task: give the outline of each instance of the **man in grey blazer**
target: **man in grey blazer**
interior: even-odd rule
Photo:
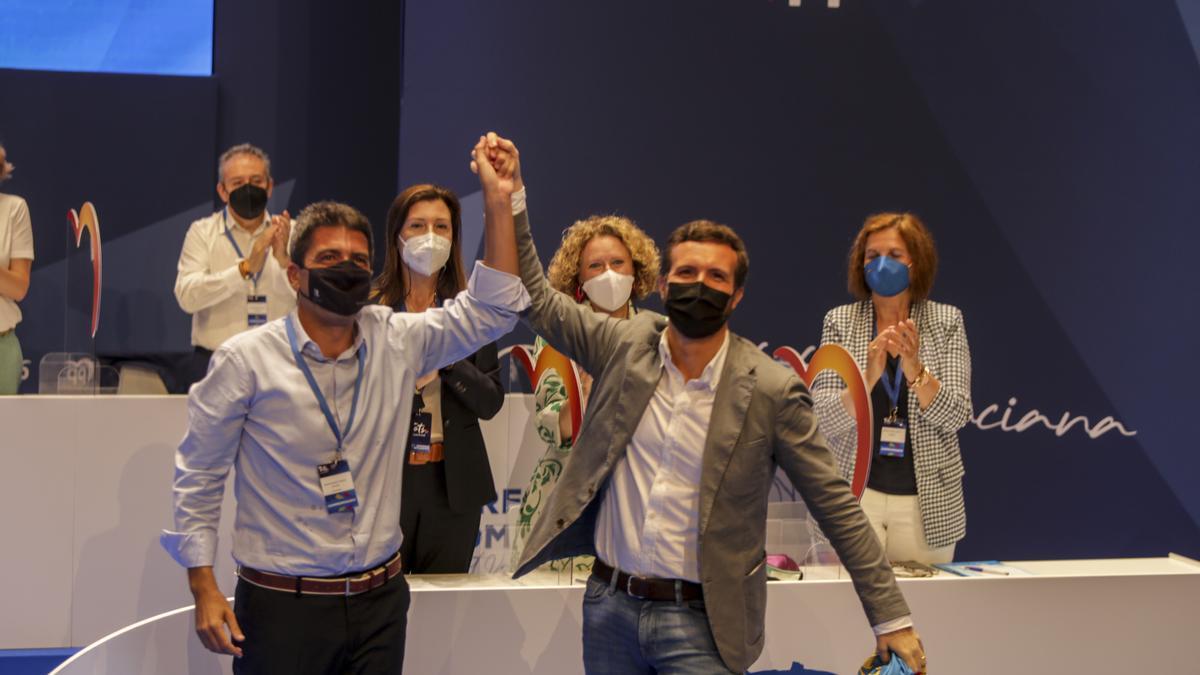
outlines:
[[[516,147],[490,133],[485,140],[493,166],[514,180],[513,208],[522,279],[533,303],[523,318],[550,344],[580,364],[594,379],[587,411],[571,459],[527,542],[516,577],[552,560],[585,553],[598,556],[585,593],[583,639],[585,669],[590,673],[742,673],[757,659],[763,647],[766,594],[765,537],[768,496],[777,465],[790,477],[851,575],[882,654],[900,654],[915,672],[924,670],[924,654],[887,559],[816,426],[809,391],[794,373],[727,329],[726,320],[743,296],[749,261],[740,238],[728,227],[699,220],[676,229],[667,246],[668,273],[661,285],[669,318],[646,310],[623,322],[606,318],[549,288],[531,236]]]

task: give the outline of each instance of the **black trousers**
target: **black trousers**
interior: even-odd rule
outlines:
[[[482,507],[467,513],[457,513],[450,508],[447,492],[444,461],[418,465],[406,464],[404,468],[400,525],[404,535],[401,549],[404,573],[417,574],[445,574],[468,573],[478,536]]]
[[[241,645],[244,656],[233,660],[233,672],[238,675],[348,675],[401,674],[403,669],[408,608],[410,604],[410,591],[406,580],[400,574],[381,587],[353,596],[302,595],[260,587],[239,579],[236,585],[234,611],[246,639]]]
[[[195,346],[191,360],[182,377],[182,393],[186,393],[191,385],[202,380],[206,376],[209,364],[213,355],[213,351],[207,349],[199,346]]]

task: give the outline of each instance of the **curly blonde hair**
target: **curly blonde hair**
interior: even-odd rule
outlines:
[[[601,235],[613,236],[620,240],[630,252],[634,269],[633,299],[641,300],[653,292],[657,283],[661,260],[659,251],[653,240],[633,222],[627,218],[614,215],[596,215],[576,222],[564,231],[562,243],[550,263],[547,276],[553,288],[574,297],[579,286],[578,277],[580,259],[583,249],[592,238]]]

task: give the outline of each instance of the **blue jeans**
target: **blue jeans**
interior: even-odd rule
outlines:
[[[703,600],[678,602],[638,600],[593,576],[588,580],[583,603],[583,657],[586,674],[593,675],[611,674],[616,675],[638,674],[705,675],[714,674],[727,675],[731,672],[724,664],[715,645]]]

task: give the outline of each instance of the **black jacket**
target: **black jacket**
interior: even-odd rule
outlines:
[[[476,510],[497,498],[487,452],[479,424],[480,419],[490,419],[499,412],[504,402],[504,393],[500,382],[498,352],[496,343],[490,343],[472,355],[440,370],[446,482],[450,507],[455,511],[464,513]]]

